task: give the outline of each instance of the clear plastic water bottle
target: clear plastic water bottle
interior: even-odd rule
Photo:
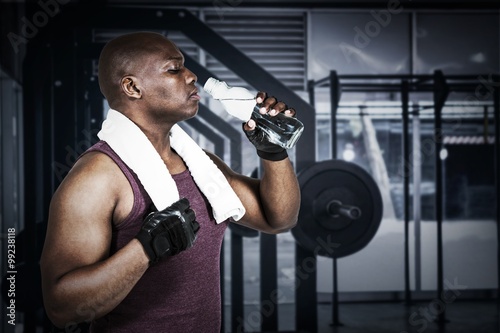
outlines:
[[[241,87],[233,87],[229,86],[224,82],[211,77],[205,82],[203,89],[215,99],[220,101],[227,112],[231,115],[245,122],[253,118],[257,125],[268,137],[269,141],[286,149],[293,148],[300,137],[304,128],[302,123],[297,118],[287,116],[280,112],[275,116],[271,116],[267,114],[260,114],[256,101],[255,95],[245,88]]]

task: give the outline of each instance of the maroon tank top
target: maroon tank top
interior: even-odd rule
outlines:
[[[187,197],[200,225],[196,241],[193,247],[174,256],[165,258],[148,269],[124,300],[109,314],[92,322],[90,331],[94,333],[107,332],[155,332],[174,333],[201,332],[205,333],[220,332],[221,322],[220,261],[221,244],[228,222],[216,224],[209,204],[205,196],[201,193],[188,170],[178,174],[172,175],[181,197]],[[140,229],[145,215],[150,212],[151,200],[136,175],[104,141],[100,141],[86,151],[98,151],[106,154],[118,165],[132,186],[134,197],[133,207],[128,217],[120,224],[114,228],[110,253],[112,255],[132,240]]]

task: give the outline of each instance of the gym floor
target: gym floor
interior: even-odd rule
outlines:
[[[420,302],[409,306],[396,302],[348,303],[340,303],[338,318],[341,325],[333,326],[331,304],[318,304],[318,333],[453,333],[493,333],[500,332],[499,317],[499,311],[500,307],[496,300],[486,300],[476,301],[470,300],[468,301],[457,301],[446,305],[444,314],[445,324],[440,326],[434,316],[426,315],[435,313],[430,302]],[[279,332],[294,332],[295,328],[294,308],[293,304],[281,304],[279,312]],[[259,332],[258,328],[249,325],[245,327],[247,332]],[[230,320],[226,317],[226,332],[230,332]],[[252,311],[255,306],[247,306],[246,312]]]
[[[431,299],[414,297],[415,302],[409,305],[399,301],[348,301],[341,297],[338,309],[338,320],[341,325],[332,326],[332,317],[331,294],[327,293],[319,293],[317,309],[318,317],[318,331],[309,333],[466,333],[500,333],[499,315],[500,311],[500,300],[495,299],[495,295],[480,292],[464,294],[459,298],[447,303],[444,309],[439,306],[444,302],[435,302]],[[258,263],[259,253],[258,238],[244,238],[245,247],[244,294],[244,319],[237,323],[244,322],[244,332],[262,332],[259,320],[260,271]],[[286,288],[292,281],[283,274],[279,275],[283,302],[278,303],[278,332],[287,333],[296,332],[294,295],[291,288]],[[278,243],[280,250],[279,271],[283,273],[289,265],[293,265],[292,249],[295,243],[291,235],[280,235]],[[232,325],[230,317],[231,309],[230,287],[231,282],[230,271],[225,271],[225,314],[224,331],[234,333],[239,332],[231,329]],[[436,319],[440,311],[443,311],[445,323],[441,326]],[[228,264],[231,253],[228,245],[225,249],[225,259]],[[426,296],[432,297],[432,293]]]

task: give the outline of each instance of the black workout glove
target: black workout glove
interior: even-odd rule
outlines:
[[[161,258],[165,256],[172,256],[193,246],[196,239],[196,235],[199,229],[199,224],[195,219],[195,213],[190,207],[189,199],[183,198],[161,211],[152,212],[146,217],[143,225],[136,237],[142,244],[150,260],[150,264],[154,264]]]
[[[264,159],[274,161],[279,161],[285,159],[288,155],[286,149],[283,148],[269,141],[269,140],[265,132],[257,126],[252,130],[248,131],[244,129],[245,123],[242,123],[243,130],[250,142],[256,147],[258,156]],[[257,124],[258,120],[254,119]]]

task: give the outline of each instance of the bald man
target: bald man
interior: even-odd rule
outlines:
[[[152,201],[137,176],[110,147],[107,143],[101,140],[80,156],[53,196],[50,207],[47,234],[41,260],[42,280],[45,310],[54,325],[61,328],[74,327],[76,323],[89,322],[91,332],[219,332],[221,325],[221,306],[219,257],[224,233],[229,223],[236,223],[267,233],[275,234],[289,230],[296,224],[299,209],[300,195],[297,179],[286,151],[266,150],[270,143],[253,141],[262,162],[262,179],[254,179],[235,173],[219,158],[210,152],[206,152],[224,175],[246,210],[245,215],[236,222],[230,218],[222,223],[215,223],[210,203],[197,187],[183,159],[171,148],[169,133],[174,124],[193,117],[197,114],[199,99],[196,86],[197,77],[184,66],[184,57],[175,44],[160,34],[148,32],[139,32],[120,36],[106,43],[99,60],[99,82],[101,90],[109,105],[135,123],[149,140],[169,170],[183,199],[162,211],[152,210]],[[260,91],[256,99],[264,112],[276,111],[294,115],[295,111]],[[255,122],[251,119],[243,128],[247,136],[255,131]]]

